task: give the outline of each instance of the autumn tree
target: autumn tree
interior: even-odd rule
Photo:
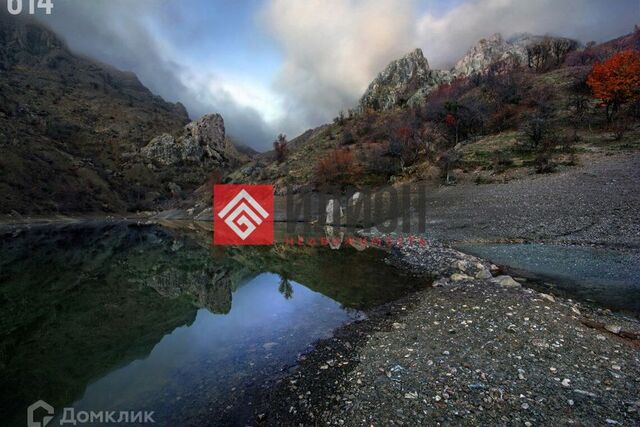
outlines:
[[[606,113],[607,121],[611,123],[614,116],[622,105],[628,102],[636,102],[640,101],[640,53],[632,50],[627,50],[618,53],[603,62],[594,64],[591,72],[587,78],[587,83],[591,89],[594,96],[602,101],[606,108]]]
[[[279,134],[277,138],[273,144],[276,155],[276,159],[278,163],[282,163],[286,159],[288,152],[288,142],[285,134]]]

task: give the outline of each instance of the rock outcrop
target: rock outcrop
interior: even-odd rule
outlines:
[[[229,161],[225,156],[226,146],[224,120],[219,114],[209,114],[186,125],[182,135],[176,138],[169,134],[165,133],[153,138],[146,146],[141,149],[141,154],[151,161],[163,166],[168,166],[180,163],[215,163],[221,167]]]
[[[430,70],[428,62],[419,48],[401,58],[391,62],[371,83],[359,102],[359,110],[372,109],[382,111],[405,105],[416,105],[424,101],[425,97],[441,85],[450,83],[454,79],[463,78],[478,74],[485,74],[491,71],[498,73],[507,72],[519,67],[524,67],[540,70],[559,65],[563,62],[566,55],[577,48],[578,44],[575,40],[557,37],[520,34],[506,40],[497,33],[488,38],[482,39],[471,48],[456,64],[451,70]]]
[[[518,67],[541,69],[554,65],[558,65],[563,62],[566,55],[578,47],[578,42],[567,38],[547,36],[538,36],[525,33],[515,35],[505,41],[501,35],[497,33],[488,38],[482,39],[468,51],[464,57],[459,60],[451,72],[457,77],[464,77],[476,74],[484,74],[492,70],[499,73],[506,72]]]
[[[483,38],[470,48],[463,58],[458,61],[452,71],[455,76],[469,76],[474,74],[487,72],[492,65],[501,62],[512,64],[514,66],[521,63],[526,58],[526,52],[518,45],[511,45],[505,41],[499,33],[497,33],[488,38]]]
[[[391,62],[371,83],[360,101],[360,110],[370,108],[377,110],[386,110],[409,103],[412,98],[418,93],[423,96],[442,83],[449,81],[449,72],[437,70],[430,70],[428,62],[421,49],[417,49],[399,59]]]

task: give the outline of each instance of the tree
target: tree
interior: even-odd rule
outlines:
[[[587,84],[591,89],[594,96],[602,101],[606,109],[605,111],[608,123],[612,122],[614,116],[622,105],[628,102],[636,102],[640,101],[640,53],[632,50],[627,50],[618,53],[603,62],[594,64],[591,72],[587,78]]]
[[[437,160],[437,163],[440,168],[441,172],[441,176],[444,180],[446,185],[452,184],[453,182],[451,175],[452,170],[458,165],[462,158],[460,153],[454,149],[450,149],[440,154]]]
[[[276,159],[279,164],[285,161],[288,153],[288,147],[287,149],[288,143],[286,137],[287,136],[283,134],[279,134],[277,138],[273,144],[276,155]]]
[[[531,148],[536,149],[542,146],[543,142],[549,138],[552,131],[549,121],[545,117],[538,115],[525,122],[522,128],[522,132],[528,141]]]

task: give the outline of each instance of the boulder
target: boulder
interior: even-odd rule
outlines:
[[[491,280],[491,282],[499,285],[500,286],[507,288],[518,288],[522,286],[510,276],[506,275],[502,275],[496,277]]]
[[[210,114],[186,125],[182,135],[176,139],[172,135],[162,134],[152,139],[149,144],[141,149],[141,154],[150,160],[161,165],[168,166],[182,162],[193,163],[213,163],[221,165],[227,162],[225,155],[226,146],[224,122],[220,114]]]

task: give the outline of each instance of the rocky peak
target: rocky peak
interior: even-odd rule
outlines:
[[[492,64],[505,59],[509,56],[509,52],[512,50],[510,44],[506,42],[500,34],[496,33],[490,37],[481,39],[473,46],[466,53],[455,65],[453,72],[456,76],[467,76],[478,73],[482,73],[489,69]]]
[[[207,114],[199,119],[190,123],[185,126],[185,138],[192,138],[194,142],[201,146],[211,150],[223,150],[225,145],[225,131],[224,120],[220,114]]]
[[[512,36],[508,40],[504,40],[500,34],[495,34],[488,38],[482,39],[472,47],[468,51],[464,57],[458,61],[452,72],[457,77],[463,77],[475,74],[482,74],[487,72],[492,68],[500,72],[508,71],[520,66],[525,66],[536,69],[543,69],[549,66],[548,61],[555,61],[555,65],[562,63],[566,54],[575,49],[579,45],[576,41],[566,38],[547,36],[538,36],[527,33],[521,33]]]
[[[360,100],[360,109],[372,108],[378,110],[387,110],[407,103],[417,92],[441,83],[443,76],[441,72],[430,70],[428,62],[421,49],[417,48],[400,59],[392,61],[372,82]]]

